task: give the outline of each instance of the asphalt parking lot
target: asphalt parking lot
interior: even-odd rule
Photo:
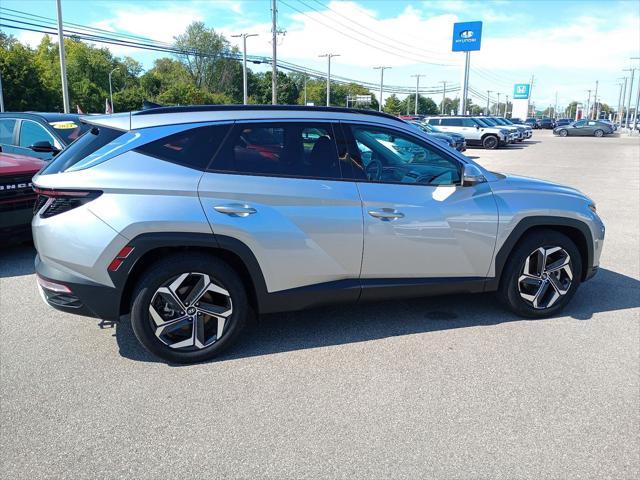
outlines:
[[[218,362],[178,367],[156,361],[138,346],[126,321],[114,326],[99,325],[98,321],[61,313],[45,306],[38,296],[33,271],[33,248],[25,246],[0,249],[1,477],[6,478],[268,478],[279,479],[322,478],[489,478],[493,479],[540,478],[639,478],[640,468],[640,138],[554,138],[549,131],[536,131],[530,142],[495,151],[472,149],[465,152],[493,170],[543,178],[577,187],[594,199],[608,229],[599,275],[581,287],[564,315],[547,320],[523,320],[503,310],[490,295],[454,296],[311,311],[265,317],[246,334],[240,344]]]

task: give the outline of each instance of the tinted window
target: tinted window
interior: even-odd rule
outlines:
[[[235,128],[211,166],[212,170],[261,175],[290,176],[313,178],[340,178],[341,174],[333,128],[328,124],[300,123],[259,123],[257,124],[238,124]]]
[[[52,145],[54,145],[55,141],[52,135],[42,126],[33,121],[23,120],[21,124],[19,138],[19,147],[28,147],[37,142],[47,141]]]
[[[586,125],[587,121],[588,120],[582,120],[575,122],[574,126],[575,125],[577,127],[582,127]]]
[[[71,120],[61,121],[49,122],[49,124],[63,140],[67,145],[74,141],[91,128],[89,125]]]
[[[427,122],[428,123],[431,125],[439,125],[440,123],[440,119],[438,118],[430,118],[432,119],[428,119]]]
[[[0,144],[4,144],[9,145],[13,144],[13,133],[16,122],[16,119],[2,119],[0,122]]]
[[[63,172],[100,148],[106,145],[123,134],[124,132],[104,127],[96,127],[94,126],[76,141],[59,153],[54,159],[43,171],[44,174],[50,174]]]
[[[464,118],[463,120],[462,118],[462,125],[466,127],[474,127],[478,124],[472,119],[468,118]]]
[[[441,119],[441,126],[462,126],[462,119],[454,118],[445,118]]]
[[[460,167],[458,162],[442,153],[436,149],[409,136],[390,130],[372,127],[350,126],[362,167],[367,179],[373,182],[436,185],[447,185],[460,183]]]
[[[195,128],[177,133],[136,148],[135,151],[187,167],[202,170],[207,166],[220,147],[229,130],[230,125],[215,125]]]

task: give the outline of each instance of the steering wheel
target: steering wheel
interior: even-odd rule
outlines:
[[[367,177],[370,181],[372,180],[376,181],[381,179],[383,171],[383,163],[376,159],[371,159],[368,164],[365,168],[365,173]]]

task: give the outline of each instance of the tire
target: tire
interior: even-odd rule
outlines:
[[[594,136],[597,137],[603,137],[604,133],[604,131],[600,129],[598,129],[594,131]]]
[[[494,135],[486,135],[482,140],[482,142],[483,148],[488,149],[495,149],[499,146],[499,142],[498,138]]]
[[[501,302],[518,315],[531,318],[542,318],[554,315],[565,307],[573,296],[580,282],[582,271],[582,262],[579,251],[574,242],[565,235],[551,230],[540,230],[525,234],[511,253],[504,267],[499,288],[497,293]],[[540,272],[543,256],[539,249],[547,251],[546,268],[557,266],[565,260],[564,253],[568,256],[567,265],[571,274],[569,275],[565,267],[554,273]],[[570,275],[571,281],[566,284]]]
[[[558,135],[562,137],[566,137],[568,135],[568,131],[564,129],[563,129],[558,132]]]
[[[183,253],[169,256],[152,265],[141,277],[134,292],[131,313],[132,328],[137,339],[149,352],[171,363],[192,363],[210,360],[232,345],[246,325],[250,310],[244,285],[238,274],[225,262],[213,256],[197,253]],[[200,326],[194,334],[194,324]],[[211,315],[214,311],[218,316]]]

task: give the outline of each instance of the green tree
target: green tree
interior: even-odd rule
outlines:
[[[399,115],[402,111],[402,103],[395,94],[393,94],[386,98],[385,103],[383,109],[384,112],[394,115]]]
[[[419,95],[418,98],[418,115],[431,115],[439,113],[439,109],[435,102],[430,98]],[[411,94],[402,101],[402,112],[406,113],[408,110],[411,115],[415,112],[415,94]]]

